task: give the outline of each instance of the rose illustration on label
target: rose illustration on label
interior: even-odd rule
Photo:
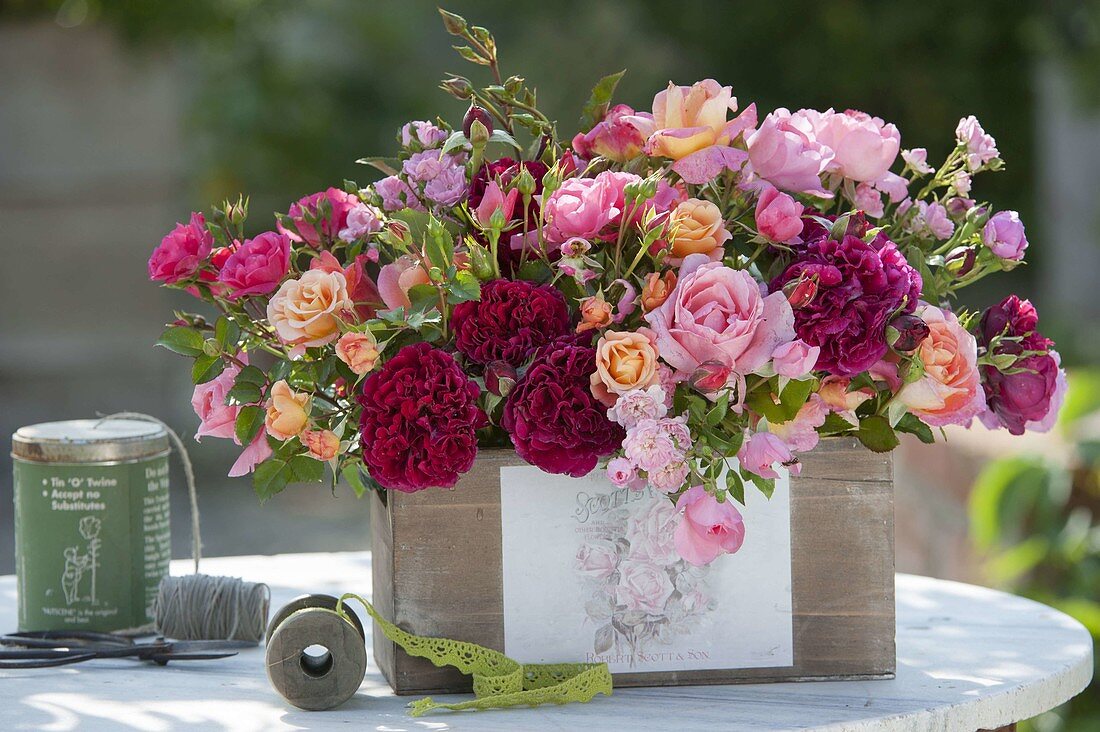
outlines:
[[[673,544],[673,530],[678,519],[675,507],[663,496],[658,496],[647,489],[643,500],[625,502],[601,515],[601,536],[590,538],[579,546],[575,560],[575,570],[591,595],[585,606],[586,616],[595,626],[592,651],[598,656],[610,652],[629,657],[631,667],[635,667],[635,659],[655,645],[670,645],[676,636],[690,633],[702,616],[714,610],[717,604],[709,595],[706,578],[710,567],[693,567],[680,558]]]
[[[66,547],[63,551],[64,562],[61,580],[62,588],[67,604],[71,605],[79,601],[96,602],[96,574],[99,564],[99,550],[102,542],[99,536],[102,524],[100,520],[93,516],[85,516],[79,521],[78,530],[82,538],[87,541],[86,553],[81,554],[79,546]],[[85,595],[79,594],[86,573],[89,577],[89,592]]]

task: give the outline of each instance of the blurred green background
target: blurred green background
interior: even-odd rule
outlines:
[[[441,115],[456,123],[464,109],[435,86],[448,70],[465,72],[430,2],[337,0],[0,0],[0,212],[6,263],[0,270],[0,392],[4,397],[0,433],[28,423],[127,409],[158,413],[186,434],[194,430],[185,369],[172,355],[149,348],[172,309],[187,297],[153,288],[143,277],[147,254],[175,220],[224,197],[250,193],[255,227],[302,195],[350,177],[364,183],[373,177],[355,158],[390,151],[401,123]],[[903,570],[995,584],[1059,605],[1100,634],[1100,542],[1096,436],[1100,378],[1088,369],[1100,359],[1100,110],[1100,3],[1083,1],[886,3],[869,0],[754,2],[563,1],[543,3],[488,0],[447,5],[496,33],[504,71],[526,76],[539,90],[540,104],[568,135],[592,84],[606,73],[628,68],[616,99],[642,109],[670,79],[683,84],[708,76],[732,86],[742,105],[862,109],[899,125],[904,146],[926,146],[935,162],[949,150],[958,118],[974,113],[997,140],[1008,170],[979,177],[973,194],[1022,213],[1030,238],[1029,265],[967,292],[967,306],[982,307],[1012,291],[1031,298],[1074,375],[1073,415],[1059,434],[1013,441],[958,431],[947,446],[904,445],[898,456],[898,566]],[[213,441],[194,451],[202,484],[209,554],[364,548],[367,508],[343,495],[319,502],[314,488],[290,491],[260,508],[244,482],[223,479],[235,449]],[[1094,693],[1035,723],[1039,729],[1100,730],[1100,701]],[[0,485],[0,572],[11,572],[10,464],[4,464]],[[183,502],[176,505],[178,556],[186,555],[188,538]]]

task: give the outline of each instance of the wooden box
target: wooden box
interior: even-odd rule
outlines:
[[[794,664],[785,667],[614,674],[616,686],[649,686],[824,679],[891,678],[895,669],[894,542],[892,458],[866,450],[853,438],[825,438],[813,452],[802,454],[803,472],[790,483],[791,560],[791,599]],[[470,641],[504,651],[500,469],[524,463],[510,450],[484,450],[453,491],[427,490],[409,494],[394,492],[372,498],[373,601],[379,612],[412,633]],[[467,692],[470,680],[451,668],[437,668],[425,659],[409,657],[374,627],[374,659],[397,694]]]

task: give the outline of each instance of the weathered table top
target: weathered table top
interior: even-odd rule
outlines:
[[[287,705],[268,685],[260,648],[227,660],[173,664],[164,668],[127,661],[101,661],[64,668],[0,672],[0,726],[5,730],[42,729],[202,730],[363,729],[391,732],[410,730],[671,730],[675,729],[956,730],[991,729],[1039,714],[1073,697],[1088,685],[1093,669],[1091,637],[1078,622],[1041,604],[984,588],[914,576],[897,575],[897,679],[885,681],[823,682],[617,690],[611,698],[599,697],[589,704],[471,713],[438,713],[415,719],[405,715],[406,698],[395,697],[372,663],[359,694],[340,708],[325,712],[303,712]],[[267,582],[273,589],[273,610],[304,592],[370,592],[370,553],[345,553],[221,558],[204,561],[203,572]],[[0,630],[15,629],[15,580],[9,576],[0,578]],[[173,573],[190,572],[189,562],[174,562]]]

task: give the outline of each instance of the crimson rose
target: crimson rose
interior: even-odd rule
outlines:
[[[480,300],[461,303],[455,307],[452,320],[457,350],[473,362],[483,365],[496,361],[502,361],[516,368],[521,367],[538,348],[571,331],[571,324],[567,305],[562,293],[548,285],[536,285],[526,281],[498,279],[482,285]]]
[[[362,407],[360,434],[363,461],[372,477],[385,488],[411,493],[429,487],[453,487],[460,476],[471,468],[477,452],[476,431],[487,424],[487,417],[478,405],[479,388],[463,372],[452,356],[425,343],[418,343],[403,348],[379,370],[365,380],[358,400]]]

